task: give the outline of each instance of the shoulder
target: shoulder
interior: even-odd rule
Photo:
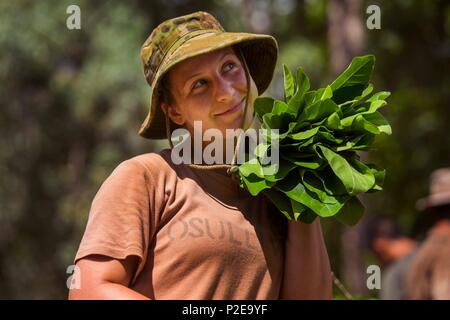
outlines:
[[[112,175],[116,175],[139,176],[145,176],[154,177],[162,173],[166,172],[173,171],[170,160],[170,149],[165,149],[158,152],[154,152],[142,154],[135,156],[120,163],[113,171]]]
[[[160,188],[172,179],[167,179],[168,176],[176,176],[167,161],[166,150],[156,153],[148,153],[138,155],[123,161],[117,165],[103,182],[97,194],[96,198],[108,197],[108,199],[114,197],[121,197],[125,195],[135,194],[145,192],[149,192],[151,188],[156,185]]]
[[[103,210],[105,206],[111,207],[115,207],[110,210],[118,210],[118,208],[134,206],[143,210],[149,205],[149,201],[156,206],[164,201],[164,194],[168,189],[170,190],[176,182],[176,174],[172,173],[169,164],[166,159],[167,150],[162,152],[141,154],[123,161],[117,165],[106,179],[104,180],[96,194],[92,204],[93,208],[101,207]]]

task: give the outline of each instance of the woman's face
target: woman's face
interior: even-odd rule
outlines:
[[[170,104],[165,103],[161,105],[174,123],[184,126],[192,133],[194,129],[194,121],[202,121],[202,131],[212,128],[219,129],[225,137],[226,129],[236,129],[241,127],[244,114],[245,100],[247,88],[244,68],[232,49],[228,47],[223,49],[215,51],[185,60],[174,66],[168,73],[168,83],[174,101]],[[257,95],[257,88],[250,75],[250,89],[249,102],[244,129],[249,127],[253,118],[253,102]]]

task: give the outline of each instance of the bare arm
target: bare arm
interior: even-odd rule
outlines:
[[[97,299],[110,299],[129,300],[127,299],[139,300],[148,299],[147,297],[133,290],[128,287],[131,281],[138,262],[139,257],[133,256],[129,256],[123,260],[119,260],[104,256],[98,255],[92,255],[79,260],[77,264],[79,272],[78,274],[80,281],[80,289],[72,288],[69,292],[69,299],[80,299],[84,300]]]
[[[280,299],[289,299],[293,300],[308,299],[332,299],[332,282],[330,265],[328,255],[321,230],[320,220],[317,219],[310,225],[299,222],[293,220],[288,222],[288,236],[286,242],[285,268],[284,273],[283,282],[280,294]]]

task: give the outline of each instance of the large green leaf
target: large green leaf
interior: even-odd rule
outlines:
[[[266,158],[269,150],[271,146],[270,144],[262,142],[257,145],[254,150],[254,155],[260,159],[262,159]]]
[[[248,176],[250,177],[241,176],[241,179],[242,187],[248,190],[251,195],[255,196],[261,191],[268,188],[268,187],[265,181],[255,175],[252,174]]]
[[[360,172],[370,174],[374,176],[375,178],[375,184],[373,188],[375,192],[376,191],[382,190],[383,185],[385,176],[385,170],[373,164],[365,164],[355,158],[350,158],[349,161],[352,165],[354,167]]]
[[[320,201],[324,203],[330,204],[334,204],[338,202],[336,198],[336,197],[333,196],[326,192],[323,184],[321,180],[316,177],[311,171],[305,171],[302,175],[302,180],[305,187],[310,191],[316,194]]]
[[[289,198],[291,206],[292,211],[294,216],[294,220],[298,221],[300,216],[300,215],[304,214],[306,210],[308,210],[309,209],[300,203],[294,200]]]
[[[271,182],[275,182],[280,180],[286,177],[287,174],[296,168],[297,168],[297,165],[289,161],[287,161],[280,157],[279,162],[279,167],[275,174],[265,174],[264,178],[268,181]],[[263,171],[264,173],[264,169],[263,167]]]
[[[266,128],[275,129],[281,129],[284,115],[282,114],[281,114],[265,113],[262,118],[264,127]]]
[[[339,115],[339,112],[334,112],[328,117],[325,123],[325,126],[330,129],[334,130],[338,130],[342,129],[341,123],[341,119]]]
[[[284,102],[279,100],[275,100],[274,105],[272,110],[272,114],[277,115],[282,115],[288,111],[288,105]]]
[[[314,90],[310,90],[312,91],[307,91],[304,96],[304,102],[306,106],[307,106],[313,103],[316,96],[316,91]]]
[[[284,179],[275,186],[275,188],[283,192],[290,198],[298,202],[307,207],[313,211],[318,215],[322,217],[329,217],[334,215],[338,213],[343,206],[345,202],[344,197],[336,197],[336,202],[332,204],[326,203],[321,202],[319,198],[312,192],[311,192],[304,187],[302,180],[299,174],[291,174],[285,179]]]
[[[331,86],[328,85],[325,89],[324,87],[323,93],[322,91],[318,97],[319,100],[326,100],[332,98],[333,94],[333,89],[332,91]]]
[[[360,85],[347,86],[339,89],[334,92],[332,100],[336,102],[339,106],[340,105],[348,101],[356,102],[355,101],[359,95],[360,96],[364,90],[365,86],[365,84],[358,84]]]
[[[367,101],[358,105],[354,107],[354,113],[361,114],[368,114],[373,113],[379,109],[387,104],[386,101],[377,99],[375,100],[368,99]]]
[[[289,135],[289,137],[295,140],[303,140],[308,139],[315,135],[319,131],[319,127],[316,127],[308,130],[295,133]]]
[[[343,125],[343,127],[347,129],[347,131],[356,132],[368,132],[376,135],[380,133],[381,132],[378,128],[378,126],[367,120],[363,115],[359,114],[352,121],[350,126],[348,126],[344,125],[345,120],[345,119],[341,122]]]
[[[240,176],[251,195],[255,196],[259,194],[262,190],[270,188],[273,184],[274,183],[269,182],[254,174],[251,174],[247,176]]]
[[[377,127],[379,131],[389,135],[392,134],[392,130],[390,125],[384,117],[378,112],[373,112],[375,113],[367,114],[363,115],[365,120],[369,121]]]
[[[343,157],[329,149],[323,146],[317,146],[321,151],[328,162],[331,168],[336,175],[342,182],[346,188],[347,192],[351,195],[357,195],[355,194],[366,192],[372,188],[375,184],[375,179],[373,175],[369,173],[362,174],[350,165],[348,161]]]
[[[312,157],[309,159],[305,159],[297,158],[286,152],[285,152],[281,154],[282,158],[287,160],[289,161],[296,166],[299,166],[304,168],[313,169],[317,169],[324,165],[322,164],[324,163],[321,159]]]
[[[294,215],[296,220],[308,224],[310,224],[319,216],[316,214],[311,210],[298,202],[294,200],[290,199],[291,204]]]
[[[263,193],[277,208],[281,213],[283,213],[288,220],[292,220],[294,218],[294,214],[292,208],[291,202],[289,198],[281,192],[277,190],[273,189],[267,189],[263,191]]]
[[[295,85],[295,81],[291,72],[287,66],[283,64],[284,87],[285,99],[285,101],[288,103],[294,95],[296,87]]]
[[[384,100],[388,97],[389,97],[391,93],[386,91],[381,91],[371,96],[367,101],[371,101]]]
[[[341,181],[328,166],[320,171],[311,171],[321,182],[323,186],[323,190],[328,194],[334,196],[347,196],[347,191],[345,187]]]
[[[333,133],[327,130],[326,127],[322,126],[320,127],[319,128],[319,135],[322,139],[323,137],[323,142],[327,142],[333,145],[342,143],[345,141],[341,138],[336,138],[333,134]]]
[[[293,114],[297,115],[302,111],[305,104],[304,99],[306,92],[309,90],[310,86],[310,81],[308,77],[303,73],[301,68],[297,68],[297,82],[298,80],[296,92],[290,101],[288,102],[289,108]]]
[[[343,88],[348,87],[352,87],[362,85],[366,87],[370,79],[371,75],[374,65],[375,61],[375,57],[372,55],[365,55],[353,59],[349,67],[335,80],[334,80],[330,86],[333,92],[335,92]]]
[[[373,86],[370,82],[362,92],[361,95],[358,96],[353,99],[348,99],[347,101],[343,102],[339,105],[345,114],[348,111],[352,110],[351,106],[352,107],[358,104],[362,103],[368,99],[368,97],[373,90]]]
[[[241,176],[243,176],[247,177],[252,174],[256,174],[259,178],[264,178],[264,172],[262,167],[257,158],[253,158],[241,164],[238,169]]]
[[[365,56],[357,57],[353,59],[349,67],[330,85],[333,91],[333,99],[338,105],[349,100],[352,100],[362,95],[369,82],[374,65],[375,59],[374,55],[367,55]]]
[[[370,147],[374,139],[375,135],[371,133],[365,133],[351,140],[346,141],[346,143],[332,148],[334,151],[338,152],[346,150],[368,150]]]
[[[364,211],[364,207],[357,197],[352,197],[347,201],[339,214],[335,216],[337,220],[346,225],[351,226],[355,225],[360,219],[362,216]]]
[[[258,97],[260,98],[256,98],[254,104],[254,108],[260,120],[262,120],[263,115],[264,115],[271,112],[273,107],[274,101],[274,99],[269,97]]]
[[[338,110],[339,107],[330,99],[320,100],[306,107],[300,115],[298,120],[298,124],[295,129],[298,129],[302,123],[307,123],[305,122],[311,123],[322,120]]]

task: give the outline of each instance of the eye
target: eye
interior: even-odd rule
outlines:
[[[200,79],[196,81],[195,81],[192,86],[192,90],[196,89],[197,88],[201,87],[206,84],[206,81],[204,79]]]
[[[236,67],[236,63],[232,62],[228,62],[226,63],[225,63],[223,68],[225,71],[229,71],[235,68]]]

